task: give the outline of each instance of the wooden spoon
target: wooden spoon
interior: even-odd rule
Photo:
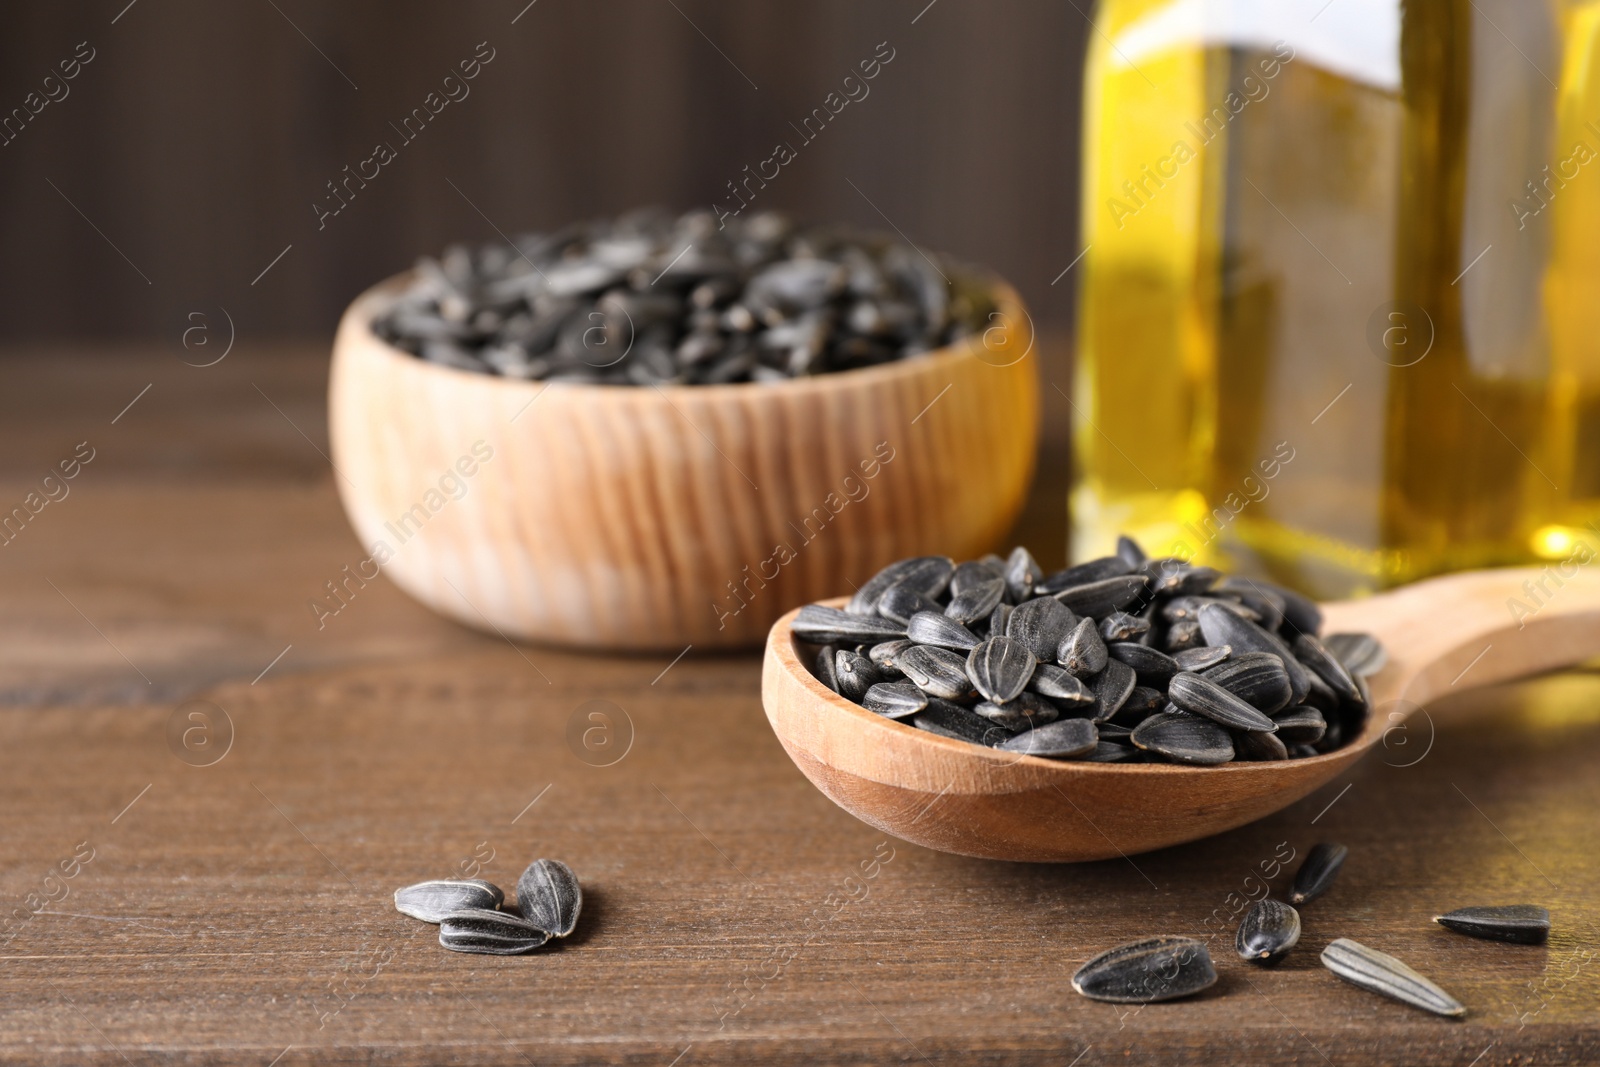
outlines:
[[[1362,733],[1339,749],[1318,757],[1274,762],[1237,762],[1218,767],[1059,761],[998,751],[932,734],[876,715],[830,691],[813,677],[790,630],[795,611],[781,618],[770,632],[764,661],[763,698],[769,721],[791,758],[810,780],[841,807],[883,831],[932,849],[985,858],[1033,862],[1088,861],[1133,854],[1205,837],[1243,825],[1292,804],[1340,774],[1382,742],[1396,764],[1415,762],[1432,739],[1429,729],[1405,730],[1404,719],[1437,696],[1575,664],[1600,653],[1600,576],[1569,564],[1540,570],[1516,569],[1469,572],[1428,580],[1363,600],[1326,605],[1323,632],[1368,631],[1384,643],[1389,663],[1368,680],[1374,702]]]

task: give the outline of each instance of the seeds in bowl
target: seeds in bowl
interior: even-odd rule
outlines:
[[[837,227],[797,228],[783,215],[767,212],[719,226],[711,211],[693,211],[677,217],[648,208],[613,218],[470,249],[460,244],[418,262],[408,286],[371,325],[378,337],[429,362],[508,378],[643,386],[779,381],[882,364],[911,357],[982,334],[994,312],[993,283],[979,274],[890,237]]]
[[[1201,767],[1234,762],[1304,758],[1332,751],[1359,735],[1369,710],[1365,678],[1386,662],[1380,643],[1368,634],[1318,634],[1323,620],[1315,602],[1270,582],[1232,577],[1175,559],[1151,559],[1126,536],[1115,554],[1046,575],[1025,547],[959,564],[938,555],[899,560],[869,579],[842,609],[814,603],[799,610],[791,627],[796,638],[815,646],[816,677],[830,689],[890,721],[987,747],[1051,758],[1113,763],[1172,762]]]

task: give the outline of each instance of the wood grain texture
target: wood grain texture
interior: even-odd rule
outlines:
[[[103,454],[0,557],[0,957],[0,1062],[36,1064],[650,1064],[1170,1064],[1591,1064],[1600,1059],[1600,833],[1600,674],[1586,670],[1454,697],[1408,722],[1407,736],[1286,810],[1211,839],[1124,859],[1069,865],[982,862],[896,842],[839,809],[795,770],[761,713],[758,656],[595,656],[509,643],[440,619],[380,577],[319,631],[305,601],[359,551],[317,449],[325,361],[300,357],[301,381],[262,379],[246,360],[226,377],[194,377],[164,352],[28,363],[26,392],[0,395],[8,442],[0,492],[16,500],[59,441],[90,433]],[[543,854],[569,861],[586,883],[583,922],[558,952],[510,960],[454,955],[391,907],[396,886],[452,872],[491,849],[483,875],[508,888],[526,861]],[[1221,980],[1201,998],[1133,1011],[1088,1001],[1070,992],[1072,970],[1106,947],[1159,932],[1210,938]],[[1235,918],[1277,857],[1321,840],[1341,840],[1352,852],[1336,888],[1304,909],[1305,937],[1277,971],[1254,970],[1227,955]],[[1342,935],[1402,957],[1469,1005],[1464,1022],[1440,1020],[1342,984],[1316,963],[1317,952]],[[1554,929],[1548,947],[1502,946],[1456,936],[1430,922],[1447,908],[1516,900],[1549,906]],[[232,750],[210,768],[180,763],[165,740],[173,713],[197,698],[225,709],[236,727]],[[634,741],[619,763],[590,767],[565,742],[573,714],[597,698],[626,711]],[[1059,547],[1060,451],[1051,451],[1049,501],[1035,498],[1016,537],[1048,554]],[[96,849],[60,899],[18,924],[8,920],[83,841]],[[250,387],[254,378],[307,433],[309,441]],[[112,428],[107,422],[150,380],[156,387]],[[1285,892],[1292,862],[1267,882]]]
[[[769,720],[791,757],[817,787],[857,817],[898,837],[961,855],[1027,862],[1074,862],[1105,859],[1193,841],[1246,824],[1297,801],[1351,768],[1362,756],[1399,733],[1424,704],[1448,693],[1571,666],[1600,655],[1600,576],[1580,570],[1554,587],[1547,603],[1529,616],[1510,611],[1512,600],[1525,604],[1525,585],[1542,579],[1538,569],[1505,569],[1443,576],[1360,601],[1325,605],[1325,632],[1364,631],[1376,635],[1390,653],[1384,670],[1369,678],[1373,705],[1361,735],[1337,750],[1311,758],[1197,768],[1168,763],[1124,765],[1055,760],[1004,752],[938,736],[875,714],[831,691],[811,674],[805,648],[789,630],[797,608],[775,623],[764,654],[763,701]]]
[[[885,366],[780,384],[646,388],[513,381],[427,364],[376,339],[367,325],[395,288],[392,281],[354,302],[336,340],[330,395],[332,458],[347,513],[368,550],[394,556],[384,564],[394,581],[421,601],[465,624],[523,638],[581,647],[668,650],[753,646],[791,604],[846,591],[895,558],[932,552],[967,556],[987,550],[1012,526],[1026,496],[1036,453],[1039,403],[1031,323],[1011,290],[1001,292],[999,325],[968,344]],[[464,457],[477,472],[466,479],[454,473]],[[444,478],[460,493],[439,493]]]

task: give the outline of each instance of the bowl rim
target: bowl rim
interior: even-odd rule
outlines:
[[[1363,732],[1328,753],[1288,761],[1235,761],[1213,766],[1198,766],[1167,762],[1135,763],[1100,763],[1079,759],[1055,759],[994,749],[939,735],[876,714],[827,688],[806,666],[797,650],[800,640],[792,633],[792,623],[804,604],[783,614],[770,629],[767,645],[771,661],[790,675],[805,693],[834,714],[842,714],[877,727],[901,731],[944,751],[1002,767],[1031,769],[1046,775],[1054,773],[1070,779],[1086,774],[1131,775],[1252,775],[1282,773],[1278,769],[1287,764],[1302,769],[1349,761],[1366,753],[1371,746],[1368,736],[1375,718],[1371,708]],[[815,602],[823,606],[841,608],[849,599],[843,596]]]
[[[416,271],[409,268],[382,280],[359,293],[344,311],[334,342],[336,352],[357,344],[424,373],[438,374],[465,387],[469,383],[537,396],[553,387],[577,397],[647,398],[653,393],[670,403],[674,397],[704,396],[710,399],[759,395],[775,396],[842,392],[904,380],[914,380],[963,362],[977,362],[1000,372],[1025,364],[1037,342],[1037,330],[1019,294],[1009,283],[995,275],[992,279],[997,311],[1013,324],[1026,323],[1019,336],[1017,325],[1006,325],[1008,343],[1017,335],[1028,341],[1023,354],[1007,364],[992,364],[980,358],[975,334],[957,343],[878,365],[788,379],[781,382],[743,382],[712,384],[672,383],[647,387],[600,383],[512,379],[431,362],[403,350],[378,336],[372,329],[373,318],[394,301]]]

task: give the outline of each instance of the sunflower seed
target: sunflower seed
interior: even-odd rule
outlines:
[[[1457,1017],[1465,1015],[1465,1007],[1438,986],[1393,957],[1346,938],[1339,938],[1329,944],[1321,953],[1321,962],[1338,977],[1360,987],[1442,1016]]]
[[[885,641],[906,636],[905,626],[885,618],[848,612],[820,605],[812,604],[801,608],[793,621],[792,631],[796,637],[814,644],[833,644],[852,645]]]
[[[1025,547],[1019,546],[1013,550],[1006,563],[1004,579],[1006,588],[1014,601],[1020,602],[1033,596],[1035,586],[1043,577],[1043,572],[1030,552]]]
[[[1308,673],[1280,638],[1218,603],[1207,605],[1201,610],[1199,619],[1202,632],[1208,645],[1228,644],[1236,653],[1252,651],[1269,652],[1280,657],[1291,684],[1291,703],[1302,703],[1309,690]]]
[[[991,721],[1012,730],[1030,730],[1053,722],[1059,718],[1060,712],[1049,700],[1030,692],[1021,692],[1010,702],[981,701],[972,708],[978,714]]]
[[[395,908],[403,914],[425,922],[437,924],[447,915],[457,912],[478,909],[494,911],[503,901],[503,893],[496,885],[480,879],[427,881],[396,890],[394,896]]]
[[[1014,610],[1012,606],[1003,602],[997,604],[987,620],[986,627],[987,634],[997,636],[1006,634],[1009,624],[1010,617]]]
[[[1004,581],[1005,571],[1003,564],[997,565],[985,560],[975,560],[962,563],[956,566],[949,584],[950,593],[957,595],[975,585],[997,580]]]
[[[849,700],[859,703],[869,688],[884,679],[873,663],[868,657],[852,651],[842,649],[837,652],[835,659],[835,672],[838,684],[837,693]]]
[[[1131,744],[1130,738],[1132,727],[1107,721],[1095,723],[1101,741],[1110,740]]]
[[[1325,636],[1322,640],[1328,651],[1341,661],[1352,675],[1369,676],[1381,670],[1387,659],[1383,646],[1371,634],[1359,633],[1336,633]]]
[[[1070,672],[1081,678],[1099,673],[1105,668],[1109,657],[1107,647],[1097,630],[1093,618],[1083,618],[1059,645],[1056,655],[1058,662]]]
[[[898,656],[908,649],[914,647],[916,643],[906,639],[898,639],[873,645],[868,653],[869,657],[883,674],[902,674],[896,662]]]
[[[1137,567],[1143,565],[1149,558],[1136,541],[1125,535],[1120,535],[1117,542],[1116,555],[1131,567]]]
[[[1166,630],[1164,644],[1169,655],[1203,646],[1204,639],[1199,623],[1194,620],[1184,620],[1170,625]],[[1145,635],[1147,642],[1154,633]]]
[[[1135,569],[1118,556],[1109,556],[1088,561],[1051,574],[1035,585],[1035,595],[1054,595],[1064,590],[1114,577],[1127,575]]]
[[[966,699],[976,695],[966,671],[964,658],[948,650],[928,645],[918,645],[900,654],[898,664],[908,679],[930,696],[949,700]]]
[[[1168,687],[1168,699],[1179,708],[1205,717],[1233,729],[1274,733],[1277,727],[1273,720],[1243,700],[1208,678],[1192,672],[1181,672],[1173,676]]]
[[[443,947],[460,952],[497,955],[512,955],[525,953],[544,945],[551,937],[549,932],[520,916],[488,909],[464,909],[441,917],[439,940]]]
[[[1132,640],[1150,631],[1151,625],[1149,620],[1119,611],[1110,613],[1100,620],[1099,631],[1103,639],[1108,642]]]
[[[1288,746],[1289,755],[1291,759],[1298,759],[1315,757],[1320,754],[1314,746],[1306,745],[1295,745],[1293,746]]]
[[[1031,689],[1043,696],[1070,706],[1087,707],[1095,702],[1095,696],[1084,683],[1065,669],[1049,663],[1038,663],[1028,684]]]
[[[906,627],[906,637],[919,644],[963,651],[969,650],[977,645],[980,639],[965,626],[954,619],[938,612],[919,612],[911,618]]]
[[[825,645],[819,650],[815,662],[815,675],[820,682],[835,693],[839,693],[839,682],[836,669],[836,660],[837,654],[840,650],[831,645]]]
[[[1068,759],[1087,755],[1096,749],[1098,742],[1098,733],[1094,724],[1088,720],[1075,718],[1056,721],[1041,725],[997,745],[999,749],[1047,758]]]
[[[1348,854],[1348,847],[1335,843],[1319,843],[1312,848],[1296,872],[1290,897],[1290,903],[1298,905],[1308,902],[1320,896],[1332,887]]]
[[[1180,671],[1202,672],[1227,660],[1231,653],[1230,645],[1191,648],[1178,652],[1172,657]]]
[[[1147,759],[1143,751],[1117,741],[1101,739],[1093,751],[1081,758],[1086,762],[1107,763],[1140,762]]]
[[[953,596],[944,610],[945,615],[963,625],[968,625],[987,618],[1005,595],[1007,587],[1005,582],[996,580],[977,584]]]
[[[1269,898],[1263,898],[1255,903],[1244,915],[1236,932],[1235,944],[1236,952],[1241,959],[1267,966],[1276,965],[1298,942],[1302,931],[1299,913],[1291,906]]]
[[[1348,670],[1314,635],[1303,633],[1294,639],[1292,651],[1296,658],[1314,674],[1327,684],[1341,700],[1354,703],[1361,702],[1361,694]]]
[[[1077,992],[1092,999],[1116,1003],[1148,1003],[1170,1000],[1195,994],[1215,984],[1217,976],[1206,946],[1188,937],[1163,936],[1121,945],[1089,960],[1073,975],[1072,985]]]
[[[938,735],[989,747],[999,744],[1015,735],[1015,731],[992,722],[968,709],[941,699],[929,700],[928,707],[911,718],[911,724],[917,728]]]
[[[1139,571],[1148,577],[1152,592],[1157,595],[1168,596],[1185,596],[1202,594],[1210,590],[1220,576],[1220,572],[1205,566],[1191,565],[1175,558],[1148,560]]]
[[[1136,674],[1131,668],[1117,660],[1108,660],[1104,668],[1086,684],[1095,698],[1095,703],[1091,711],[1091,717],[1097,720],[1108,720],[1120,710],[1136,686]]]
[[[916,686],[909,682],[881,682],[872,686],[864,696],[861,702],[866,709],[890,719],[908,718],[927,707],[928,697]]]
[[[974,647],[967,658],[966,665],[967,675],[980,693],[991,702],[1002,704],[1013,699],[1024,690],[1037,664],[1037,660],[1021,642],[1007,637],[991,637]]]
[[[1127,642],[1118,642],[1107,645],[1109,655],[1134,668],[1140,682],[1163,687],[1179,670],[1172,657],[1161,651],[1141,645]]]
[[[912,616],[920,612],[940,613],[944,610],[937,602],[925,596],[916,589],[905,583],[896,583],[883,593],[876,603],[876,610],[879,615],[903,624],[908,622]]]
[[[1130,692],[1128,696],[1108,720],[1131,729],[1150,716],[1167,706],[1166,695],[1162,692],[1148,687],[1136,685]]]
[[[1272,761],[1289,759],[1289,755],[1287,747],[1277,734],[1251,731],[1233,731],[1232,735],[1237,758],[1249,761]]]
[[[1079,616],[1103,617],[1115,611],[1122,611],[1140,601],[1146,593],[1148,582],[1144,575],[1126,575],[1066,588],[1054,595],[1064,606]]]
[[[1244,700],[1258,710],[1270,714],[1289,706],[1292,690],[1283,662],[1276,654],[1268,652],[1244,652],[1232,654],[1223,664],[1204,670],[1203,676]]]
[[[1260,621],[1260,615],[1247,607],[1236,602],[1215,597],[1199,596],[1178,596],[1165,601],[1159,609],[1160,615],[1164,620],[1173,623],[1190,620],[1197,620],[1200,610],[1208,604],[1222,604],[1239,615],[1252,621]]]
[[[1020,642],[1040,661],[1053,661],[1061,643],[1079,622],[1073,613],[1051,597],[1039,597],[1025,601],[1010,612],[1004,634]]]
[[[1327,716],[1337,717],[1345,705],[1329,686],[1314,672],[1308,672],[1311,685],[1303,705],[1319,709]]]
[[[567,937],[575,929],[582,904],[582,890],[575,873],[565,864],[559,861],[541,858],[530,864],[520,876],[517,886],[517,908],[524,919],[555,937]]]
[[[1236,613],[1260,625],[1269,632],[1276,632],[1282,623],[1285,604],[1283,597],[1258,580],[1235,577],[1229,577],[1217,583],[1212,592],[1233,601]]]
[[[863,584],[847,605],[845,611],[850,614],[869,615],[875,612],[878,600],[890,587],[903,582],[911,589],[931,598],[940,597],[948,586],[954,570],[954,561],[942,556],[924,556],[905,559],[888,565]]]
[[[1162,711],[1148,717],[1131,732],[1130,739],[1135,746],[1177,762],[1198,765],[1216,765],[1233,761],[1235,754],[1234,744],[1228,731],[1208,719]]]
[[[1434,921],[1450,930],[1477,938],[1523,944],[1544,944],[1548,938],[1550,926],[1548,909],[1531,905],[1504,905],[1461,908],[1436,917]]]
[[[1295,706],[1273,716],[1273,722],[1278,726],[1277,735],[1284,744],[1314,744],[1323,738],[1327,730],[1327,724],[1321,712],[1314,708],[1303,706]]]
[[[1316,634],[1320,631],[1323,621],[1323,615],[1319,606],[1311,599],[1293,590],[1274,584],[1263,582],[1259,584],[1266,590],[1277,595],[1283,602],[1283,628],[1297,633]]]

